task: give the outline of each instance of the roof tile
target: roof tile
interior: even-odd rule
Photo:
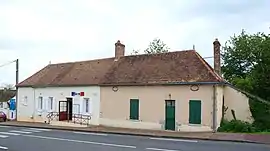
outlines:
[[[94,85],[121,85],[156,84],[164,84],[172,82],[216,82],[221,81],[220,77],[216,75],[210,65],[194,50],[187,50],[185,51],[180,51],[158,54],[149,54],[128,56],[122,57],[116,61],[112,58],[101,59],[86,61],[68,63],[54,64],[49,65],[17,85],[18,86],[49,86]]]

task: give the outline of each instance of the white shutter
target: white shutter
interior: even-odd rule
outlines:
[[[91,115],[92,114],[93,104],[92,100],[90,98],[89,101],[89,114]]]

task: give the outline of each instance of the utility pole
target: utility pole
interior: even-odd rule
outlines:
[[[19,59],[16,59],[16,109],[15,107],[16,111],[16,116],[15,120],[17,121],[18,113],[18,100],[19,102],[18,97],[18,89],[17,85],[19,82]]]

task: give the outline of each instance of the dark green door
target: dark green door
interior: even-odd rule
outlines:
[[[165,103],[165,130],[175,130],[175,100],[166,100]]]

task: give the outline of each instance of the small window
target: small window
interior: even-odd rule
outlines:
[[[22,105],[27,105],[28,99],[27,95],[26,97],[25,95],[22,102],[24,104]]]
[[[53,110],[53,97],[49,97],[48,100],[48,110],[51,111]]]
[[[3,108],[3,102],[0,102],[0,108]]]
[[[42,110],[43,108],[43,97],[38,97],[38,109]]]
[[[166,100],[166,106],[175,106],[175,100]]]
[[[89,113],[89,98],[84,98],[84,106],[85,108],[84,109],[85,113]]]

